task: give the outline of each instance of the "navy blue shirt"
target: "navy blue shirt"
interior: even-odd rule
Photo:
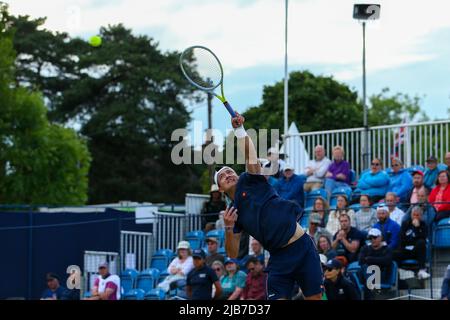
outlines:
[[[347,257],[348,261],[352,262],[356,260],[358,256],[359,249],[354,253],[352,253],[346,248],[342,242],[340,240],[336,250],[338,256],[343,256]],[[364,244],[365,239],[365,235],[356,228],[352,226],[346,236],[347,241],[350,242],[355,241],[353,240],[358,240],[360,243],[359,248],[363,244]],[[333,242],[337,237],[338,231],[333,237]]]
[[[51,289],[46,289],[43,293],[41,297],[43,299],[50,298],[54,298],[54,297],[58,300],[73,300],[73,296],[71,291],[62,286],[59,286],[55,291],[49,290]]]
[[[234,206],[237,210],[238,218],[236,222],[234,232],[238,233],[244,230],[254,238],[260,242],[269,252],[280,248],[287,244],[290,238],[294,235],[296,228],[297,220],[302,213],[301,207],[293,201],[286,200],[280,197],[273,187],[268,183],[264,176],[252,174],[246,172],[240,175],[235,192]]]
[[[212,300],[212,284],[219,280],[214,270],[205,265],[200,269],[195,268],[188,273],[187,278],[186,285],[191,287],[192,291],[192,295],[191,300]]]

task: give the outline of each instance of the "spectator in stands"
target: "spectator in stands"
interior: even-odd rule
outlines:
[[[99,275],[95,281],[93,287],[91,291],[91,297],[87,298],[87,300],[120,300],[121,295],[121,291],[120,278],[116,275],[111,275],[109,271],[109,267],[108,263],[104,262],[99,265],[98,269]]]
[[[410,218],[412,209],[414,206],[418,206],[422,209],[423,213],[423,219],[429,227],[429,231],[431,231],[431,229],[436,213],[434,207],[430,204],[428,202],[428,197],[429,193],[427,188],[423,188],[418,191],[417,196],[417,203],[411,206],[405,214],[404,219],[403,217],[402,223]]]
[[[357,260],[361,241],[364,236],[356,228],[351,226],[351,219],[348,214],[343,214],[339,217],[340,229],[333,237],[332,248],[336,250],[337,256],[342,256],[346,258],[347,264],[343,264],[345,266],[349,263],[353,262]]]
[[[329,210],[329,205],[327,201],[322,197],[317,197],[314,201],[312,213],[317,213],[319,214],[321,218],[320,227],[325,227],[328,220]]]
[[[214,223],[216,222],[219,217],[219,212],[226,209],[226,204],[222,197],[222,193],[219,190],[217,185],[213,184],[210,190],[210,200],[204,203],[201,213],[202,215],[202,228],[207,232],[211,230],[215,229]]]
[[[419,203],[418,195],[419,191],[424,190],[422,189],[427,189],[424,184],[424,173],[420,170],[416,170],[412,173],[413,181],[413,186],[407,195],[407,201],[410,205],[414,205],[418,203]]]
[[[208,252],[206,258],[206,266],[211,267],[213,262],[217,260],[222,262],[223,264],[225,260],[225,259],[223,255],[219,254],[218,251],[219,242],[217,238],[211,237],[205,240],[206,244],[207,242]]]
[[[54,273],[49,272],[51,273],[47,273],[46,278],[48,288],[42,293],[41,300],[79,300],[79,294],[77,298],[70,289],[69,290],[63,286],[60,285],[60,280],[59,276]]]
[[[371,163],[371,170],[363,173],[358,182],[356,191],[358,191],[362,194],[367,194],[370,198],[371,202],[376,203],[383,199],[389,187],[390,180],[388,175],[383,170],[383,165],[380,159],[374,158]]]
[[[266,300],[266,293],[267,273],[262,272],[264,267],[260,260],[255,257],[250,257],[252,258],[248,259],[245,266],[249,272],[247,275],[244,289],[241,296],[241,300]]]
[[[169,275],[157,286],[167,292],[170,290],[171,283],[181,280],[186,279],[187,274],[194,268],[193,259],[191,255],[191,251],[189,242],[185,241],[179,241],[177,248],[177,256],[169,265],[167,270],[168,270]]]
[[[392,220],[389,216],[389,209],[384,205],[382,205],[377,208],[377,217],[378,221],[374,225],[373,227],[379,229],[382,233],[384,239],[391,250],[396,250],[399,244],[399,238],[400,228],[399,224]]]
[[[436,183],[436,187],[431,191],[429,198],[429,202],[432,204],[436,211],[436,215],[434,220],[436,223],[445,218],[450,217],[450,183],[449,185],[450,177],[450,173],[447,171],[441,171],[438,176]]]
[[[368,195],[364,194],[360,196],[360,204],[361,208],[355,215],[355,227],[362,232],[366,234],[377,221],[377,217],[376,210],[371,207],[370,199]]]
[[[371,228],[368,233],[368,238],[370,241],[370,245],[364,246],[361,250],[359,257],[359,263],[361,267],[361,276],[365,285],[365,289],[367,294],[366,297],[371,297],[371,290],[367,286],[367,278],[372,274],[367,272],[367,267],[374,265],[379,267],[381,272],[381,282],[385,284],[390,273],[393,257],[393,253],[392,251],[383,240],[382,234],[380,230],[375,228]]]
[[[240,265],[244,267],[243,269],[245,270],[247,262],[250,258],[254,258],[258,259],[264,266],[265,260],[265,258],[264,251],[261,244],[256,239],[252,238],[251,238],[250,242],[250,246],[251,250],[252,253],[244,257],[241,261]]]
[[[395,255],[395,259],[399,262],[404,260],[413,259],[418,261],[419,266],[418,279],[426,279],[430,277],[426,270],[425,264],[426,260],[426,241],[428,233],[428,228],[426,223],[423,219],[423,213],[422,208],[418,206],[413,206],[411,213],[410,218],[403,222],[400,231],[400,250]]]
[[[445,164],[447,168],[446,168],[450,175],[450,152],[447,152],[445,156]]]
[[[211,266],[212,268],[215,272],[219,280],[225,275],[225,268],[224,264],[220,261],[214,261]]]
[[[392,192],[388,192],[386,195],[385,200],[387,207],[388,207],[390,219],[396,222],[400,227],[405,214],[406,213],[397,207],[397,196],[396,194]]]
[[[441,299],[444,300],[450,300],[450,265],[448,265],[447,268],[446,272],[444,276],[442,285],[441,290]]]
[[[222,295],[222,299],[229,300],[238,300],[245,286],[246,276],[244,272],[238,270],[238,263],[236,259],[228,259],[225,263],[225,267],[227,272],[225,276],[221,280],[222,289],[223,289]]]
[[[224,215],[224,211],[222,211],[224,210],[220,211],[219,215],[219,219],[216,221],[215,225],[215,229],[218,230],[223,230],[225,229],[224,218],[223,219]]]
[[[348,187],[351,182],[350,178],[350,164],[344,160],[344,150],[341,146],[337,146],[333,148],[333,161],[329,167],[325,177],[325,188],[327,191],[330,198],[331,193],[332,195],[333,190],[339,187]]]
[[[334,236],[326,229],[319,226],[322,222],[321,216],[318,213],[314,212],[310,215],[309,220],[309,227],[306,234],[310,235],[314,242],[317,243],[319,239],[321,236],[325,236],[331,240]]]
[[[323,146],[319,145],[315,147],[315,159],[310,161],[305,169],[305,173],[307,178],[303,188],[307,192],[317,189],[322,188],[325,178],[325,176],[331,163],[331,162],[325,155],[325,150]]]
[[[275,188],[279,195],[284,199],[293,201],[300,205],[303,209],[304,205],[304,193],[303,189],[304,179],[300,176],[295,174],[293,166],[287,164],[283,172],[283,176],[278,182],[275,186]]]
[[[426,164],[427,168],[425,171],[424,176],[424,183],[426,187],[430,190],[434,188],[436,185],[437,178],[439,173],[440,169],[438,166],[438,160],[435,156],[431,156],[426,160]]]
[[[408,192],[412,187],[413,183],[412,182],[412,178],[410,174],[407,170],[403,168],[403,162],[397,158],[392,158],[392,170],[390,173],[390,183],[388,188],[388,192],[394,192],[398,196],[401,203],[405,203],[408,201],[407,196]]]
[[[360,295],[355,285],[348,279],[343,275],[342,269],[343,267],[340,261],[336,259],[333,259],[328,261],[326,266],[324,286],[326,295],[328,300],[360,300]]]
[[[192,254],[194,267],[187,275],[186,282],[186,292],[188,297],[192,300],[211,300],[211,298],[217,299],[221,296],[222,290],[221,286],[220,281],[215,272],[205,264],[205,252],[201,249],[195,249]],[[213,285],[215,289],[214,297],[212,293]]]
[[[271,176],[277,180],[281,177],[286,165],[285,161],[281,159],[278,149],[274,147],[270,147],[272,148],[269,148],[267,153],[268,157],[268,161],[269,162],[264,165],[265,168],[270,168],[271,174]]]
[[[322,235],[324,236],[320,236],[317,242],[317,246],[319,254],[325,255],[327,257],[327,261],[336,257],[337,255],[336,251],[333,248],[332,250],[331,241],[327,236]]]
[[[347,197],[344,195],[339,195],[337,198],[337,206],[336,210],[332,210],[330,213],[326,227],[327,230],[332,234],[334,234],[339,230],[340,226],[339,221],[339,217],[343,214],[345,214],[349,216],[352,222],[352,226],[355,226],[355,214],[354,210],[349,208],[348,205],[349,205]]]

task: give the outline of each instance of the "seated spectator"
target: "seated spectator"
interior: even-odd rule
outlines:
[[[447,171],[450,175],[450,152],[447,152],[445,156],[445,163]]]
[[[213,262],[217,260],[222,262],[223,264],[225,260],[224,256],[218,253],[218,248],[219,242],[217,238],[211,237],[205,240],[206,244],[207,242],[208,252],[206,258],[206,266],[211,267]]]
[[[353,283],[348,279],[344,276],[342,271],[343,267],[340,261],[336,259],[332,259],[327,262],[325,274],[325,279],[324,284],[327,300],[360,300],[360,296],[359,291]]]
[[[217,299],[221,296],[222,290],[221,285],[216,273],[210,268],[205,264],[205,252],[201,249],[195,249],[192,254],[194,267],[187,275],[186,280],[186,292],[188,297],[192,300],[206,300]],[[214,296],[212,295],[212,291],[213,285],[215,289]]]
[[[355,215],[355,227],[363,233],[367,234],[371,228],[377,221],[376,210],[371,207],[370,201],[368,195],[360,195],[360,204],[361,208]]]
[[[225,267],[227,272],[225,276],[221,280],[222,289],[223,289],[221,298],[225,300],[239,300],[241,294],[245,286],[246,276],[244,272],[238,270],[238,264],[236,259],[228,259],[225,263]]]
[[[104,262],[99,265],[98,269],[99,275],[97,279],[95,280],[93,288],[91,290],[91,296],[85,300],[120,300],[121,296],[121,289],[120,280],[119,276],[115,275],[111,275],[109,271],[109,267],[108,263]]]
[[[220,261],[214,261],[211,266],[211,267],[215,272],[220,282],[225,273],[225,269],[224,264]],[[216,289],[214,285],[212,287],[212,295],[214,298],[215,294],[215,291]]]
[[[264,164],[266,168],[270,168],[271,174],[271,176],[277,180],[281,178],[286,165],[285,161],[281,158],[279,152],[277,148],[272,147],[270,148],[269,148],[267,153],[268,159],[268,163]]]
[[[424,176],[424,184],[429,190],[433,189],[436,185],[437,178],[439,173],[442,169],[446,170],[438,165],[438,160],[435,156],[431,156],[426,160],[426,164],[427,168],[425,171]]]
[[[383,170],[382,160],[376,158],[371,161],[371,170],[363,173],[358,182],[356,192],[367,195],[370,197],[371,202],[376,203],[383,199],[388,189],[390,182],[389,176]]]
[[[418,203],[419,202],[418,195],[419,191],[420,191],[424,189],[430,190],[425,187],[424,182],[424,174],[421,170],[417,170],[412,173],[413,181],[413,185],[412,189],[408,192],[407,199],[410,205],[409,207]]]
[[[331,161],[325,156],[325,150],[323,146],[319,145],[315,147],[315,159],[310,161],[305,169],[305,174],[307,178],[304,187],[304,192],[309,192],[316,189],[322,188],[324,183],[325,177],[329,167],[331,165]]]
[[[339,195],[337,198],[337,206],[336,210],[332,210],[330,213],[326,227],[327,230],[332,234],[334,234],[339,230],[340,226],[339,221],[339,217],[343,214],[345,214],[349,216],[352,222],[352,226],[355,226],[355,213],[352,208],[351,210],[348,206],[348,200],[346,196],[344,195]]]
[[[177,247],[177,256],[169,265],[167,270],[169,274],[162,282],[158,284],[158,287],[162,289],[167,293],[170,289],[171,283],[181,280],[186,279],[187,274],[194,268],[193,259],[191,255],[191,251],[189,242],[185,241],[180,241]]]
[[[428,228],[425,221],[423,221],[423,210],[418,206],[412,207],[410,218],[403,222],[400,231],[400,247],[398,252],[396,253],[395,258],[399,263],[404,260],[413,259],[418,261],[420,269],[418,273],[418,279],[426,279],[431,276],[426,271],[425,263],[426,261],[426,241],[428,233]]]
[[[390,219],[398,223],[399,226],[401,226],[402,221],[405,215],[404,211],[397,207],[397,199],[398,199],[396,194],[392,192],[388,192],[386,195],[385,200],[386,205],[389,211],[390,217]]]
[[[392,251],[396,250],[399,244],[399,240],[400,226],[394,221],[389,217],[389,211],[386,206],[382,205],[377,208],[377,217],[378,221],[374,225],[373,227],[379,229],[382,233],[383,238],[386,242],[388,246]]]
[[[327,261],[336,257],[337,255],[336,251],[333,248],[332,250],[331,241],[327,236],[322,235],[324,236],[320,236],[317,242],[318,253],[326,256],[327,257]]]
[[[353,262],[357,260],[358,254],[363,236],[360,231],[355,228],[351,226],[351,218],[347,214],[343,214],[339,217],[340,229],[333,237],[332,248],[336,250],[337,256],[342,256],[346,258],[347,264]],[[343,265],[346,266],[346,264]]]
[[[310,235],[314,242],[316,244],[321,236],[325,236],[331,240],[333,236],[329,231],[324,228],[320,227],[322,220],[319,214],[314,212],[310,215],[309,220],[309,227],[307,231],[306,231],[308,235]]]
[[[225,210],[226,206],[225,202],[222,198],[222,194],[219,190],[217,185],[211,185],[210,194],[210,200],[204,203],[203,207],[201,211],[202,217],[202,228],[207,232],[211,230],[215,229],[214,223],[218,220],[220,211]]]
[[[393,158],[392,163],[392,170],[389,175],[390,179],[390,183],[388,188],[388,192],[394,192],[398,196],[401,203],[407,203],[408,201],[407,197],[408,193],[412,187],[412,178],[410,174],[403,166],[403,162],[397,158]]]
[[[448,265],[447,268],[446,272],[444,276],[442,285],[441,290],[441,300],[450,300],[450,265]]]
[[[225,230],[224,217],[223,219],[224,213],[223,209],[222,212],[221,210],[219,214],[219,218],[215,223],[215,229],[218,230]]]
[[[379,267],[381,272],[381,282],[386,283],[389,276],[391,270],[391,266],[393,258],[393,253],[392,251],[383,240],[382,234],[380,230],[375,228],[369,229],[368,238],[370,241],[370,245],[364,246],[361,250],[359,257],[359,263],[361,267],[361,275],[363,280],[363,284],[367,284],[367,278],[372,274],[367,272],[367,267],[374,265]],[[365,289],[368,297],[372,296],[371,295],[371,290],[365,285]]]
[[[432,204],[436,211],[436,215],[434,220],[436,223],[445,218],[450,217],[450,184],[449,186],[450,174],[446,171],[441,171],[438,176],[438,179],[436,183],[436,187],[431,191],[429,198],[429,202]]]
[[[322,197],[319,197],[314,200],[313,209],[311,213],[317,213],[319,214],[321,218],[320,227],[325,227],[328,220],[329,210],[329,205],[327,201]]]
[[[47,273],[46,278],[48,288],[43,292],[41,296],[41,300],[79,300],[79,295],[77,296],[70,290],[60,285],[60,280],[59,276],[54,273],[49,272],[51,273]]]
[[[291,200],[295,202],[303,208],[304,206],[304,193],[303,189],[304,179],[300,176],[295,174],[293,166],[287,164],[284,169],[282,178],[280,178],[278,182],[275,186],[275,189],[282,198],[287,200]]]
[[[257,258],[264,266],[265,261],[265,257],[264,252],[262,246],[256,239],[252,238],[250,241],[250,245],[251,251],[252,253],[244,257],[241,261],[240,265],[245,267],[247,263],[247,261],[251,258]],[[245,269],[242,271],[246,271]]]
[[[252,257],[247,260],[246,264],[246,268],[249,272],[247,275],[244,289],[241,296],[241,300],[266,300],[266,295],[267,273],[264,273],[263,269],[264,267],[260,260],[255,257]]]
[[[428,203],[428,189],[424,188],[423,188],[418,191],[417,197],[417,201],[419,201],[414,205],[411,206],[405,214],[403,218],[402,223],[407,220],[410,219],[411,215],[412,208],[415,206],[419,206],[422,209],[423,213],[423,219],[426,223],[428,226],[429,230],[429,234],[431,234],[431,229],[436,213],[434,207]]]
[[[341,146],[337,146],[333,148],[333,161],[329,167],[325,177],[325,188],[327,191],[329,198],[335,188],[342,187],[347,187],[351,184],[350,175],[350,166],[348,162],[344,160],[344,150]]]

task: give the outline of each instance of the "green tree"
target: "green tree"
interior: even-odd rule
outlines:
[[[47,118],[47,111],[41,95],[21,87],[15,87],[13,75],[15,54],[13,48],[13,29],[8,27],[8,18],[7,6],[0,3],[0,71],[0,109],[0,181],[1,203],[28,204],[47,204],[51,205],[70,204],[84,204],[87,199],[88,174],[90,157],[85,142],[78,138],[73,130],[50,124]]]

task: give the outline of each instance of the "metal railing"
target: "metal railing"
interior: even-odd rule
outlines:
[[[154,238],[152,233],[129,231],[121,231],[120,240],[120,254],[122,258],[121,261],[121,270],[129,268],[133,268],[139,270],[144,270],[150,267],[151,257],[155,249],[155,243]]]
[[[84,261],[83,276],[83,280],[81,288],[81,297],[93,287],[95,280],[98,276],[98,267],[100,263],[107,262],[109,265],[109,269],[111,274],[120,274],[120,258],[119,253],[115,252],[89,251],[84,251]]]
[[[301,138],[309,157],[313,157],[315,146],[321,145],[325,146],[327,158],[332,158],[332,148],[337,145],[341,145],[345,151],[345,159],[350,162],[351,166],[356,172],[358,176],[360,172],[367,168],[368,162],[375,157],[381,159],[386,167],[390,166],[391,162],[391,158],[396,152],[399,158],[404,162],[407,167],[420,164],[424,165],[427,158],[432,155],[436,157],[440,163],[444,163],[445,153],[450,151],[450,120],[380,126],[369,128],[368,136],[369,148],[368,160],[363,158],[363,141],[365,132],[365,128],[357,128],[340,130],[318,131],[286,135],[286,144],[289,145],[289,140]],[[296,152],[294,147],[287,151],[288,161],[295,165],[296,162],[305,163],[304,159],[295,159],[304,156],[304,152]],[[402,141],[397,148],[395,142]],[[403,131],[402,137],[400,137],[401,128]]]

